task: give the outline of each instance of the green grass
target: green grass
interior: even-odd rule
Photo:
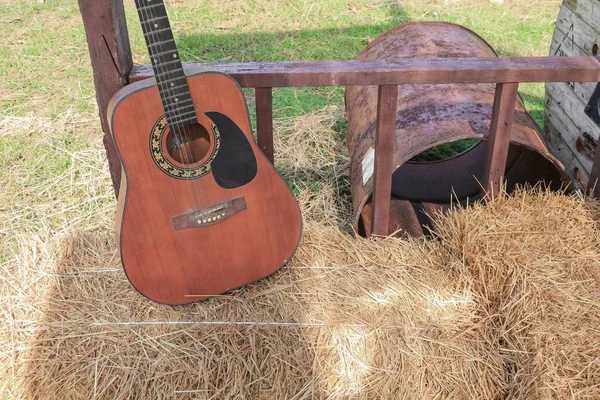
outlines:
[[[409,20],[432,20],[456,22],[472,29],[490,42],[501,56],[540,56],[548,53],[555,20],[560,4],[559,0],[533,2],[522,0],[508,1],[502,4],[471,0],[453,2],[441,0],[410,1],[334,0],[305,1],[297,0],[228,0],[219,2],[203,0],[166,0],[171,22],[184,61],[206,62],[217,61],[269,61],[355,58],[370,40],[392,27]],[[17,169],[31,180],[23,184],[35,185],[38,180],[60,175],[66,167],[67,160],[47,145],[55,141],[70,151],[97,146],[101,136],[86,40],[77,4],[74,0],[4,0],[0,5],[0,25],[3,33],[0,37],[0,117],[46,118],[55,122],[70,113],[77,122],[75,130],[58,123],[61,129],[23,134],[12,128],[9,135],[0,130],[2,144],[0,148],[0,181],[5,187],[14,188],[14,181],[10,171]],[[343,107],[343,88],[286,88],[274,90],[274,118],[298,117],[332,106]],[[148,59],[133,2],[127,1],[126,12],[135,63],[145,63]],[[527,106],[539,124],[543,123],[543,84],[521,85],[521,92]],[[343,141],[345,122],[339,121],[335,127]],[[0,201],[6,204],[16,199],[6,193],[0,196]]]
[[[459,140],[442,145],[436,146],[412,158],[411,161],[418,162],[427,162],[447,159],[463,152],[470,148],[480,141],[476,139],[466,139],[464,140]]]
[[[539,1],[531,5],[524,1],[513,1],[508,4],[493,4],[486,1],[465,1],[454,3],[439,1],[390,2],[323,0],[318,2],[294,1],[234,1],[220,2],[198,1],[167,1],[172,25],[184,60],[200,62],[221,61],[268,61],[326,59],[353,59],[364,48],[369,40],[397,24],[410,20],[435,20],[456,22],[474,30],[485,38],[503,55],[547,55],[559,1]],[[1,99],[3,114],[22,116],[32,112],[41,117],[55,117],[71,106],[79,113],[94,112],[94,93],[85,37],[76,2],[69,0],[26,1],[6,0],[0,7],[1,22],[4,34],[0,40],[0,80],[4,95]],[[331,104],[342,104],[343,89],[339,88],[301,88],[275,90],[275,116],[294,116]],[[147,62],[147,55],[136,14],[131,2],[127,2],[127,17],[135,62]],[[542,107],[543,90],[540,85],[524,86],[522,90],[529,107],[539,111]]]

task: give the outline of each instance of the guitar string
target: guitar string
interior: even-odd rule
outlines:
[[[151,50],[152,46],[157,46],[162,53],[162,46],[159,44],[154,44],[151,42],[160,43],[160,38],[151,28],[151,24],[149,21],[153,15],[145,7],[143,0],[136,0],[136,4],[138,8],[138,13],[142,27],[142,32],[144,36],[147,46],[151,63],[155,72],[155,76],[158,90],[162,101],[162,94],[165,90],[161,87],[164,83],[160,77],[163,73],[170,73],[163,69],[161,63],[155,61],[159,58],[155,56]],[[165,113],[165,117],[167,120],[168,125],[170,121],[167,115],[176,109],[169,109],[169,103],[163,100],[161,105]],[[172,129],[176,142],[181,141],[175,129]],[[181,146],[178,146],[178,150],[183,163],[184,158]],[[151,0],[146,0],[147,3],[151,3]],[[160,0],[157,4],[161,4]],[[160,145],[162,148],[162,141]]]
[[[147,47],[151,63],[155,72],[155,77],[159,94],[161,94],[161,83],[159,75],[166,71],[161,71],[161,66],[158,62],[154,62],[155,57],[151,49],[152,46],[161,46],[152,43],[153,41],[157,43],[159,42],[158,37],[150,28],[151,25],[149,21],[152,16],[152,12],[146,12],[146,5],[142,2],[143,0],[136,0],[136,4],[138,13],[142,27],[142,31]],[[161,101],[162,108],[167,114],[169,111]],[[147,3],[151,3],[151,0],[145,0]]]
[[[156,72],[157,87],[160,93],[168,94],[165,97],[163,107],[165,114],[177,114],[178,106],[166,99],[177,95],[174,90],[170,89],[170,76],[172,72],[165,67],[160,59],[161,56],[155,56],[151,49],[153,39],[155,43],[154,46],[159,50],[158,53],[164,53],[162,45],[160,43],[160,37],[152,28],[151,22],[148,21],[153,15],[144,5],[141,0],[136,0],[141,21],[146,41],[151,61]],[[192,129],[190,125],[185,125],[181,127],[177,126],[169,126],[175,138],[176,143],[181,160],[181,164],[193,164],[192,142],[190,138]],[[200,196],[191,179],[185,179],[188,187],[192,203],[192,208],[196,208],[200,204],[196,201]],[[162,0],[157,0],[157,10],[160,11],[161,5],[164,12],[164,18],[167,22],[171,35],[173,35],[165,4]],[[171,40],[175,46],[174,53],[182,68],[183,68],[173,36]],[[183,79],[188,88],[187,92],[193,107],[193,101],[185,74],[183,73]],[[171,118],[166,116],[168,124],[171,125]],[[189,154],[186,154],[185,149],[186,144]],[[163,73],[166,78],[164,81],[161,77]],[[178,125],[181,122],[177,122],[172,125]],[[153,0],[146,0],[149,3]],[[193,110],[196,115],[194,106]]]
[[[167,98],[175,96],[174,90],[169,89],[170,74],[172,73],[162,63],[159,56],[155,56],[152,51],[152,38],[155,42],[154,46],[159,50],[158,53],[164,53],[162,45],[160,43],[160,37],[152,28],[149,18],[153,16],[151,12],[144,8],[140,0],[140,14],[143,14],[145,21],[141,22],[144,28],[144,33],[148,38],[147,43],[150,57],[157,74],[156,73],[157,86],[161,95],[165,93]],[[182,164],[185,165],[189,158],[185,152],[185,145],[188,144],[188,148],[191,147],[189,137],[187,133],[188,128],[184,125],[183,129],[177,126],[169,126],[175,139]],[[177,115],[178,106],[163,98],[164,103],[163,106],[166,116],[168,125],[171,125],[171,121],[173,117],[167,117],[168,113]],[[169,26],[168,28],[173,36],[168,17],[167,11],[163,1],[158,0],[157,14],[160,14],[161,8],[164,13],[164,17]],[[192,207],[196,209],[196,202],[194,190],[194,186],[189,179],[185,179],[189,190],[192,202]],[[187,86],[187,80],[183,73],[183,80]],[[188,86],[188,94],[191,101],[191,94]],[[165,73],[165,81],[160,77]],[[174,54],[178,53],[176,45]],[[174,37],[172,37],[173,44],[175,44]],[[147,1],[149,4],[152,0]],[[172,124],[175,125],[180,122]],[[179,55],[178,60],[180,61]]]
[[[182,164],[186,164],[185,161],[189,164],[195,164],[206,156],[208,152],[201,156],[199,160],[195,160],[194,156],[193,141],[194,124],[183,123],[185,124],[181,127],[172,128],[174,132],[183,130],[184,143],[182,143],[182,147],[187,150],[186,160],[183,160]],[[183,64],[175,40],[164,1],[160,0],[163,4],[165,21],[166,19],[171,35],[174,48],[174,53],[181,69],[181,75],[190,101],[192,106],[192,110],[197,124],[201,126],[191,93],[188,80],[183,69]],[[192,179],[186,179],[192,202],[192,208],[195,209],[199,207],[200,203],[200,190],[194,178],[190,177]],[[213,141],[214,145],[216,145],[216,137]],[[166,84],[168,92],[170,86]],[[177,110],[177,104],[173,105]],[[210,141],[209,146],[208,150],[210,150]],[[207,129],[207,134],[210,136]]]

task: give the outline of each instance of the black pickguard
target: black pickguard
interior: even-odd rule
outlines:
[[[214,122],[220,134],[220,146],[219,150],[211,164],[211,168],[214,179],[219,186],[226,189],[233,189],[247,184],[253,180],[257,173],[257,162],[250,144],[241,129],[227,116],[219,112],[212,111],[204,113]]]

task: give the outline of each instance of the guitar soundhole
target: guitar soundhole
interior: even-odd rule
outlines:
[[[166,148],[169,155],[176,161],[181,164],[186,165],[194,164],[204,159],[210,150],[211,138],[207,130],[201,124],[196,123],[176,128],[175,130],[169,129],[166,138]]]

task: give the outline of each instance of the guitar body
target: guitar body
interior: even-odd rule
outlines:
[[[186,77],[198,122],[204,129],[199,136],[183,127],[182,131],[191,138],[200,137],[188,146],[198,147],[199,160],[189,159],[169,147],[174,140],[164,116],[165,112],[155,82],[150,80],[128,85],[114,96],[109,107],[112,135],[122,163],[122,181],[118,204],[116,229],[123,266],[129,280],[140,293],[157,302],[173,305],[189,303],[226,292],[269,275],[285,264],[294,253],[301,235],[301,218],[298,204],[286,184],[269,161],[257,147],[252,136],[246,103],[240,88],[232,78],[218,72],[203,72]]]

